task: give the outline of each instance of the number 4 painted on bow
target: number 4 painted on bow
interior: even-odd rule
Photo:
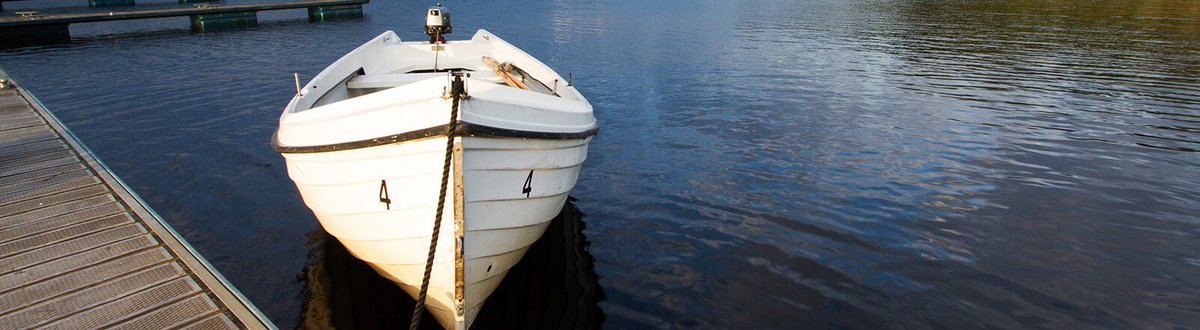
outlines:
[[[526,194],[527,199],[529,197],[532,190],[532,185],[531,187],[534,170],[530,170],[530,171],[524,183],[524,185],[522,189],[522,193]]]

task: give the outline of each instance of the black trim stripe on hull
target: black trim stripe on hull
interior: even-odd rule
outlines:
[[[316,153],[348,150],[365,148],[439,136],[445,136],[449,125],[446,124],[372,139],[355,141],[324,145],[306,146],[283,146],[279,144],[277,130],[272,138],[272,149],[280,153]],[[597,134],[599,130],[599,126],[580,132],[548,132],[526,131],[507,129],[475,124],[460,121],[455,136],[486,136],[520,138],[549,139],[563,140],[588,138]]]

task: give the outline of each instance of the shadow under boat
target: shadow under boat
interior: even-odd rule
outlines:
[[[472,325],[475,329],[599,329],[605,318],[598,304],[605,297],[594,269],[594,261],[588,250],[589,243],[583,232],[585,225],[582,212],[576,207],[571,196],[541,238],[534,243],[520,262],[514,266],[498,288],[488,299]],[[403,328],[409,324],[414,300],[392,282],[380,276],[364,262],[350,255],[342,245],[322,229],[316,229],[308,239],[316,245],[310,253],[310,262],[301,277],[307,284],[306,297],[298,328],[324,329],[334,327],[341,329]],[[441,329],[428,312],[422,319],[421,329]]]

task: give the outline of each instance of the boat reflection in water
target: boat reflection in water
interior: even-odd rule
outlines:
[[[551,222],[544,235],[533,244],[523,259],[515,266],[488,300],[472,325],[475,329],[562,329],[598,329],[604,321],[604,314],[597,304],[604,298],[588,247],[589,243],[582,231],[585,227],[583,216],[570,197],[560,212]],[[299,328],[401,328],[409,323],[414,300],[392,282],[380,276],[365,263],[349,254],[340,243],[318,228],[308,236],[313,247],[302,280],[307,282],[306,295]],[[421,329],[441,329],[427,313]]]

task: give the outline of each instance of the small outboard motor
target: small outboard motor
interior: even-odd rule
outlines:
[[[436,5],[428,9],[426,18],[425,33],[430,36],[430,42],[432,43],[445,42],[443,35],[452,33],[452,29],[449,11],[441,6],[438,2]]]

